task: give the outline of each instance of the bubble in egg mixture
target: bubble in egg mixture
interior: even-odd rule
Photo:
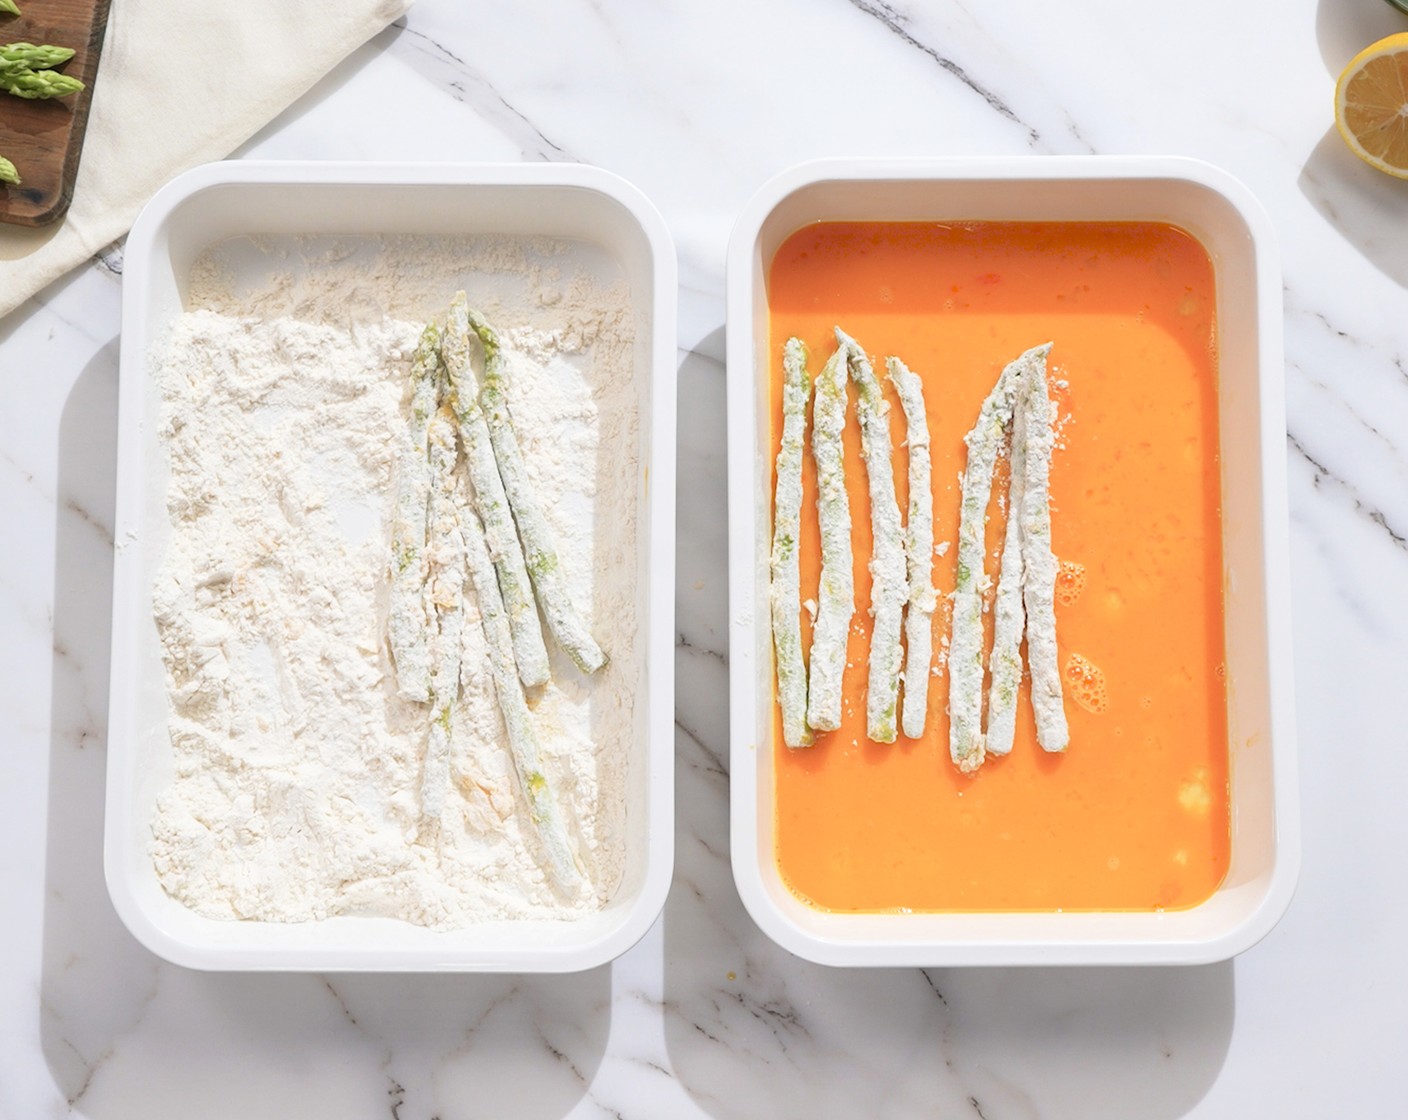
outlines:
[[[1063,683],[1076,703],[1089,712],[1100,714],[1108,709],[1108,699],[1105,678],[1102,670],[1080,654],[1072,653],[1067,659],[1063,673]]]
[[[1073,561],[1062,560],[1059,565],[1055,587],[1055,598],[1061,605],[1070,606],[1078,599],[1086,584],[1086,570],[1084,565]]]

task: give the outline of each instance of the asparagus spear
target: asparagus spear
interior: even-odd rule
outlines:
[[[0,157],[0,183],[4,183],[12,185],[20,185],[21,179],[15,166],[11,161],[4,157]]]
[[[0,45],[0,64],[10,64],[36,71],[53,68],[71,59],[75,53],[74,49],[45,44],[39,45],[25,42]]]
[[[465,552],[461,506],[457,500],[452,475],[457,456],[455,418],[448,406],[440,407],[428,424],[429,469],[428,596],[438,624],[429,651],[431,717],[421,784],[422,817],[427,823],[439,822],[449,784],[449,763],[454,706],[458,695],[464,614],[463,603]]]
[[[836,327],[837,343],[847,351],[847,367],[857,389],[857,414],[861,429],[862,453],[868,484],[873,545],[869,569],[872,577],[871,596],[872,631],[868,664],[867,703],[867,737],[876,742],[893,743],[897,736],[899,680],[902,662],[901,629],[903,610],[908,591],[901,519],[894,486],[888,408],[879,382],[864,351],[855,340]]]
[[[482,344],[485,362],[480,401],[485,414],[494,455],[523,548],[527,566],[542,614],[555,641],[584,673],[593,673],[602,667],[607,660],[569,594],[551,531],[527,476],[508,406],[506,377],[498,336],[482,315],[472,308],[467,310],[469,322]]]
[[[842,437],[846,410],[847,348],[839,346],[816,379],[813,413],[812,452],[816,462],[822,562],[818,595],[818,612],[813,632],[809,672],[807,722],[814,730],[834,730],[840,726],[843,678],[849,629],[854,609],[854,590],[850,511],[845,485]]]
[[[1021,644],[1025,620],[1023,605],[1025,569],[1021,528],[1025,473],[1027,426],[1025,411],[1027,386],[1023,381],[1014,400],[1009,459],[1010,473],[1007,501],[1007,516],[995,607],[994,639],[989,661],[990,675],[987,730],[984,749],[990,754],[1003,755],[1010,753],[1014,737],[1016,704],[1022,671]]]
[[[430,674],[428,647],[428,620],[424,598],[426,532],[432,477],[428,431],[440,386],[439,331],[431,323],[423,331],[413,359],[411,416],[399,462],[397,497],[392,529],[391,564],[392,571],[388,631],[400,696],[412,700],[429,700]]]
[[[770,602],[783,725],[783,738],[788,748],[811,745],[812,737],[806,723],[807,689],[806,668],[802,653],[799,549],[802,460],[805,440],[806,410],[811,388],[806,368],[807,350],[800,338],[789,338],[784,347],[783,430],[776,465],[776,493],[770,566],[771,570]]]
[[[0,0],[0,13],[18,15],[22,14],[14,0]]]
[[[969,772],[981,765],[986,751],[982,732],[983,634],[981,595],[984,581],[985,523],[996,457],[1012,416],[1014,399],[1020,376],[1019,362],[1009,363],[982,404],[977,421],[964,438],[968,457],[962,487],[956,578],[948,666],[951,758],[961,771]]]
[[[906,657],[902,714],[903,733],[910,738],[922,737],[927,717],[929,675],[932,646],[932,619],[938,594],[932,584],[933,538],[933,503],[929,431],[921,381],[898,357],[887,358],[887,374],[895,387],[906,419],[908,455],[908,507],[905,538],[909,597],[905,623]]]
[[[525,687],[533,688],[545,684],[549,678],[547,654],[522,551],[495,456],[486,418],[480,405],[471,365],[469,316],[466,295],[462,290],[453,298],[440,349],[449,375],[451,401],[459,426],[478,513],[481,518],[508,617],[518,674]]]
[[[552,878],[564,892],[575,895],[582,887],[582,875],[572,851],[571,841],[560,815],[553,791],[540,765],[538,742],[515,668],[515,653],[510,625],[491,556],[485,528],[471,510],[465,512],[463,537],[469,572],[479,599],[481,619],[488,650],[491,676],[506,729],[513,761],[537,833],[545,851]]]
[[[83,83],[66,75],[49,70],[37,70],[20,69],[0,72],[0,90],[25,99],[48,99],[66,96],[83,89]]]
[[[1023,368],[1025,441],[1024,490],[1021,509],[1023,558],[1026,566],[1024,593],[1027,621],[1027,649],[1038,741],[1043,750],[1056,753],[1065,750],[1069,740],[1057,654],[1054,592],[1058,566],[1052,550],[1049,499],[1049,475],[1054,439],[1045,361],[1052,345],[1048,343],[1029,350],[1019,360]]]

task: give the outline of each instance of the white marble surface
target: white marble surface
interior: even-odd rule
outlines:
[[[1408,1025],[1404,856],[1408,849],[1408,729],[1400,709],[1408,645],[1408,188],[1354,162],[1332,132],[1332,77],[1359,47],[1408,23],[1380,0],[1170,4],[785,0],[773,4],[563,0],[558,4],[421,0],[403,23],[378,36],[238,154],[259,157],[581,160],[630,178],[663,210],[680,250],[677,872],[664,916],[642,943],[611,966],[570,978],[202,975],[163,964],[120,926],[103,889],[100,848],[108,655],[120,250],[73,273],[0,322],[0,660],[0,885],[0,1118],[389,1117],[983,1117],[987,1119],[1399,1116]],[[795,160],[822,155],[1083,153],[1177,153],[1213,160],[1247,183],[1272,213],[1284,254],[1294,635],[1303,785],[1304,865],[1297,899],[1273,935],[1234,962],[1192,969],[846,972],[805,965],[766,942],[742,911],[727,867],[723,255],[733,214],[764,179]]]

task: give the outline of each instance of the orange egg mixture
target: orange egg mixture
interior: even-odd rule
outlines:
[[[779,709],[774,720],[776,856],[790,890],[814,906],[831,911],[1140,910],[1189,907],[1207,899],[1227,872],[1229,844],[1213,267],[1201,244],[1175,227],[1150,223],[821,223],[791,235],[775,256],[768,279],[774,456],[781,436],[782,343],[795,334],[809,346],[812,377],[835,347],[831,329],[838,324],[870,352],[883,379],[883,357],[896,354],[923,378],[932,440],[935,542],[954,542],[934,565],[936,665],[924,738],[882,745],[864,738],[871,542],[867,486],[851,385],[844,445],[855,557],[856,613],[849,640],[842,727],[802,749],[784,747]],[[942,652],[947,643],[966,434],[1005,363],[1047,340],[1059,435],[1051,472],[1052,545],[1061,563],[1056,623],[1071,742],[1065,755],[1047,755],[1038,748],[1025,677],[1013,751],[964,776],[950,763]],[[814,462],[804,455],[801,567],[803,599],[815,597],[820,564]],[[899,509],[908,503],[904,415],[886,380]],[[995,581],[1003,528],[1004,458],[987,527],[989,573]],[[810,619],[803,613],[803,649],[810,647]]]

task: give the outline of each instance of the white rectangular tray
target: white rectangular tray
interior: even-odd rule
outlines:
[[[1253,945],[1280,919],[1295,888],[1300,852],[1290,636],[1280,275],[1271,221],[1247,190],[1220,170],[1194,160],[1150,157],[1038,157],[915,161],[830,161],[801,165],[772,180],[745,206],[729,245],[727,284],[732,864],[740,894],[751,915],[771,938],[799,956],[824,964],[890,966],[1194,963],[1225,959]],[[803,225],[825,221],[1158,221],[1179,226],[1201,241],[1213,259],[1218,302],[1224,582],[1232,843],[1230,871],[1210,900],[1189,910],[1167,912],[842,914],[813,909],[790,893],[775,859],[772,739],[774,695],[768,595],[771,488],[767,270],[780,243]]]
[[[118,913],[137,938],[159,955],[180,964],[208,969],[573,971],[593,967],[619,956],[647,931],[662,908],[673,870],[673,680],[676,261],[668,232],[656,209],[631,185],[598,169],[559,165],[405,165],[227,162],[196,168],[162,189],[145,209],[127,239],[119,404],[116,530],[105,855],[106,880]],[[614,256],[627,278],[636,325],[635,378],[640,411],[637,580],[640,629],[634,657],[640,684],[629,751],[626,862],[622,885],[605,910],[570,922],[495,922],[441,931],[383,918],[347,917],[297,924],[221,921],[201,917],[163,892],[149,854],[154,803],[169,765],[165,674],[152,612],[153,582],[165,529],[163,454],[157,439],[158,392],[152,372],[166,333],[183,308],[191,266],[203,251],[227,238],[248,235],[542,235],[578,240]]]

